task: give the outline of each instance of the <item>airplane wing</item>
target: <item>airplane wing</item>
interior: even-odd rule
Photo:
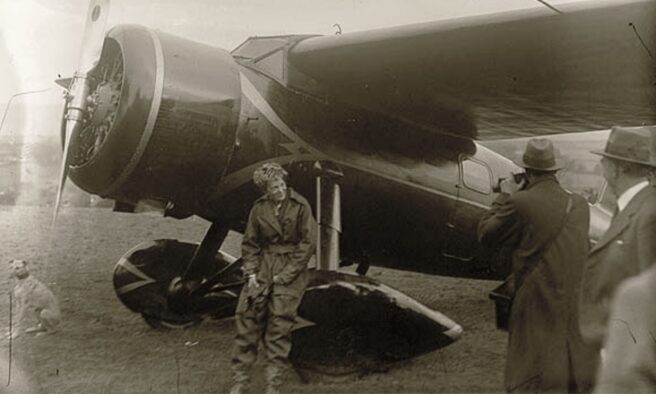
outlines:
[[[326,87],[328,97],[401,121],[437,132],[485,140],[605,129],[617,124],[629,126],[656,123],[656,24],[656,1],[616,2],[561,6],[562,15],[545,8],[329,36],[310,37],[297,43],[289,52],[289,64]]]

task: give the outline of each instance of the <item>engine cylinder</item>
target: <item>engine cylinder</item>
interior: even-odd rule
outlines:
[[[234,149],[240,108],[241,90],[238,65],[227,51],[134,25],[121,25],[108,31],[99,63],[92,73],[88,120],[80,134],[72,142],[71,179],[83,189],[91,193],[123,201],[135,202],[144,199],[171,202],[190,211],[202,204],[218,182],[227,167]]]

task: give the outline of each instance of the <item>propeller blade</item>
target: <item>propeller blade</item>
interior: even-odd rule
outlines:
[[[101,55],[109,12],[110,4],[109,0],[92,0],[89,5],[83,37],[79,62],[78,67],[78,73],[82,74],[86,74],[96,66]]]
[[[90,87],[88,78],[90,73],[97,65],[101,55],[109,12],[109,0],[91,0],[87,13],[78,69],[73,78],[67,97],[66,112],[64,120],[65,124],[64,148],[52,223],[53,228],[55,226],[68,173],[70,161],[70,148],[71,142],[79,133],[85,120],[86,112],[88,106],[87,99]]]
[[[65,126],[64,133],[64,141],[62,161],[60,171],[59,181],[53,216],[52,227],[54,228],[56,221],[69,168],[71,149],[71,142],[80,132],[85,121],[86,110],[87,106],[87,98],[89,91],[89,84],[86,76],[76,75],[73,80],[71,88],[69,92],[71,100],[66,103],[64,119]]]
[[[51,227],[54,229],[58,215],[59,208],[61,204],[61,200],[67,176],[68,176],[69,160],[69,151],[71,138],[73,134],[74,130],[68,130],[69,126],[73,126],[78,123],[76,121],[67,122],[67,129],[64,138],[65,139],[64,144],[62,160],[60,171],[59,180],[55,204],[53,217]]]

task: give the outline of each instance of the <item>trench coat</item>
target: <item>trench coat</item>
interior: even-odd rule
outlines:
[[[585,361],[589,354],[580,337],[578,329],[578,290],[583,266],[588,250],[589,209],[586,201],[580,196],[568,193],[561,188],[555,177],[547,177],[529,184],[526,189],[509,195],[504,193],[498,197],[479,223],[478,234],[480,242],[489,247],[513,247],[512,271],[521,284],[517,289],[510,315],[508,351],[505,373],[505,389],[510,392],[567,391],[574,381],[580,390],[591,390],[594,367]],[[563,222],[569,197],[573,198],[567,221]],[[530,272],[525,272],[528,264],[538,261]]]
[[[656,309],[653,304],[656,299],[656,264],[651,268],[636,277],[630,278],[621,283],[616,292],[612,305],[607,336],[604,347],[606,351],[595,389],[595,393],[656,393]]]
[[[256,200],[251,210],[242,242],[242,248],[243,270],[245,275],[256,274],[260,287],[256,289],[249,289],[245,285],[245,291],[270,291],[274,295],[286,295],[297,298],[301,297],[308,283],[308,262],[315,251],[316,225],[310,206],[306,199],[289,187],[287,197],[282,204],[279,217],[276,216],[274,203],[265,196]],[[243,310],[246,297],[240,297],[237,311]],[[281,284],[274,284],[272,280],[275,275],[279,276]]]
[[[249,371],[257,359],[258,345],[261,339],[267,358],[266,372],[268,384],[275,387],[281,384],[291,346],[291,333],[303,294],[308,282],[308,262],[315,250],[316,225],[308,202],[290,188],[287,192],[287,198],[281,203],[280,210],[276,215],[276,207],[272,201],[265,196],[256,200],[251,210],[242,242],[243,271],[245,275],[255,274],[259,287],[244,285],[240,295],[235,316],[236,332],[232,363],[235,383],[246,383],[250,380]],[[274,284],[274,277],[278,278]]]
[[[656,187],[647,186],[632,198],[626,207],[613,219],[609,228],[590,252],[585,265],[582,282],[580,304],[581,314],[580,318],[581,332],[585,341],[600,349],[605,337],[611,300],[619,283],[626,278],[637,275],[652,265],[656,260]]]

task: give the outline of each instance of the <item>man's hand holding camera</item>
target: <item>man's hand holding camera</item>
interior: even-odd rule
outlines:
[[[511,194],[516,192],[525,188],[528,182],[525,173],[521,173],[517,174],[513,173],[510,177],[506,178],[500,178],[497,186],[494,191],[497,192]]]

